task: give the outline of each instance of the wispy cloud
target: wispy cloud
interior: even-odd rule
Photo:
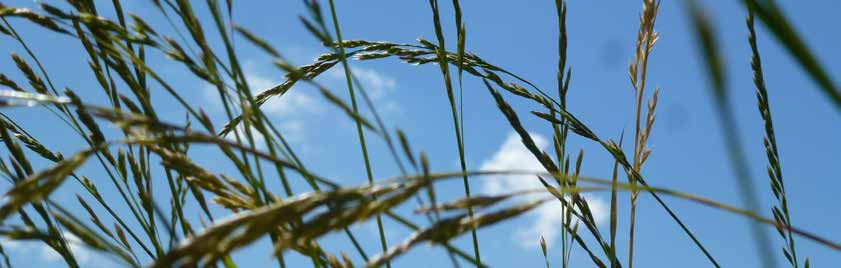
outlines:
[[[304,149],[307,149],[306,142],[308,122],[322,114],[330,106],[325,100],[321,99],[317,92],[302,83],[302,87],[295,87],[282,96],[271,98],[261,106],[261,110],[271,117],[282,134],[288,141],[296,143]],[[354,74],[365,88],[377,108],[381,113],[392,114],[399,112],[399,105],[389,97],[397,85],[397,80],[373,69],[353,67]],[[282,76],[278,75],[276,77],[263,75],[255,63],[245,63],[246,79],[254,95],[282,83]],[[337,89],[344,88],[345,84],[344,70],[339,66],[325,73],[323,82],[325,86]],[[221,112],[221,103],[216,87],[206,86],[204,92],[206,100],[216,112]],[[251,129],[258,147],[264,147],[265,139],[256,130]],[[234,139],[233,135],[229,135],[229,139]],[[241,133],[243,128],[238,129]]]
[[[400,112],[400,105],[395,101],[390,96],[397,87],[398,83],[396,79],[381,72],[376,70],[362,67],[352,67],[353,74],[358,80],[372,100],[378,111],[388,114],[392,114]],[[346,82],[344,67],[337,67],[327,72],[327,78],[329,78],[334,86],[344,87]]]
[[[396,80],[373,69],[358,67],[351,68],[354,75],[365,88],[370,97],[375,100],[380,100],[384,98],[396,88],[397,84]],[[345,75],[343,67],[339,67],[329,70],[328,75],[331,79],[339,81],[345,81]]]
[[[52,248],[39,241],[18,241],[2,238],[0,241],[7,252],[11,253],[12,260],[15,261],[19,257],[27,258],[24,260],[17,260],[29,266],[37,266],[37,263],[53,264],[59,262],[63,262],[61,255]],[[76,236],[68,232],[64,232],[63,235],[67,243],[77,262],[84,267],[111,267],[116,264],[108,258],[100,258],[99,254],[84,246],[84,243]],[[37,260],[30,259],[32,255],[37,256]]]
[[[295,142],[305,142],[306,132],[305,122],[309,116],[320,114],[325,109],[325,103],[317,98],[312,96],[310,92],[304,92],[302,88],[297,88],[289,91],[281,97],[275,97],[270,99],[261,106],[261,110],[273,119],[278,120],[276,124],[277,128],[288,141]],[[257,68],[249,67],[255,64],[246,64],[246,79],[255,96],[261,92],[273,87],[281,83],[280,79],[265,75],[253,70]],[[221,103],[216,87],[207,86],[204,93],[206,99],[212,106],[218,108],[221,112]],[[257,130],[252,127],[251,132],[258,147],[265,148],[265,138]],[[237,129],[240,134],[240,138],[244,141],[244,127],[240,124]],[[228,135],[227,138],[233,140],[236,138],[232,135]],[[278,74],[278,78],[282,77]]]
[[[67,242],[68,246],[76,259],[80,264],[88,264],[91,259],[91,251],[83,246],[83,242],[76,236],[68,232],[64,232],[63,235]],[[62,260],[62,257],[53,249],[49,247],[45,246],[41,246],[41,258],[48,262],[54,262]]]
[[[540,236],[544,237],[548,243],[558,239],[563,223],[561,218],[563,207],[559,202],[548,202],[527,214],[529,224],[516,230],[513,238],[523,247],[537,247]],[[522,144],[517,134],[511,133],[497,151],[481,165],[480,170],[491,171],[511,170],[541,172],[545,171],[542,166]],[[483,191],[487,194],[499,194],[531,189],[539,189],[544,187],[534,175],[507,175],[489,177],[484,180]],[[597,223],[603,222],[607,215],[605,201],[593,195],[584,195],[588,202],[594,217]],[[530,133],[536,144],[542,151],[549,144],[546,138],[538,134]],[[533,195],[520,197],[519,201],[531,200],[548,196],[548,193],[544,195]]]
[[[246,133],[246,129],[244,124],[238,124],[235,132],[232,131],[231,133],[236,133],[236,135],[232,134],[228,134],[225,138],[232,141],[236,141],[238,136],[241,143],[246,144],[248,143],[248,133]],[[256,147],[261,148],[265,148],[265,137],[254,127],[252,126],[248,128],[250,133]]]
[[[261,109],[269,115],[278,118],[299,117],[320,113],[324,111],[326,103],[318,99],[314,92],[306,92],[304,87],[290,90],[282,96],[272,98],[262,105]],[[388,97],[397,88],[397,80],[376,70],[362,67],[353,67],[353,74],[357,78],[378,108],[388,112],[393,112],[399,109],[399,105]],[[274,77],[261,74],[252,62],[246,65],[246,79],[252,90],[252,94],[258,94],[281,83],[283,78],[279,75]],[[326,86],[344,88],[345,84],[345,75],[343,67],[339,66],[331,69],[324,74]],[[222,107],[216,87],[208,85],[204,89],[205,99],[216,107]]]
[[[278,116],[290,116],[297,113],[304,113],[308,114],[321,112],[323,107],[321,103],[317,102],[312,96],[300,90],[291,90],[280,97],[272,98],[262,105],[261,109],[269,115]],[[275,79],[255,73],[246,74],[246,79],[254,94],[256,94],[282,83]]]
[[[321,112],[323,109],[323,104],[306,92],[302,92],[302,90],[290,90],[282,96],[271,98],[260,107],[267,115],[275,117],[285,117],[306,115]],[[252,90],[252,94],[256,95],[281,83],[280,79],[275,79],[269,76],[262,75],[256,72],[250,72],[245,75],[247,82]],[[209,85],[205,87],[204,94],[207,100],[216,107],[221,107],[221,103],[218,92],[216,88]]]
[[[304,122],[302,120],[294,119],[287,119],[280,122],[280,124],[276,126],[278,130],[286,141],[291,142],[302,143],[306,141]],[[249,127],[251,136],[257,148],[264,149],[267,147],[265,136],[260,133],[254,126]],[[247,144],[247,136],[243,123],[236,126],[237,131],[232,133],[237,133],[242,143]],[[224,137],[234,142],[236,139],[236,135],[230,134]],[[269,135],[275,135],[270,132]]]

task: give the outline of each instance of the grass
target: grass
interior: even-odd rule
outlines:
[[[762,120],[769,178],[774,204],[767,216],[753,185],[739,135],[715,30],[704,11],[691,0],[687,6],[718,115],[745,209],[681,191],[652,186],[646,182],[643,167],[652,150],[648,145],[655,121],[659,88],[647,90],[648,61],[658,37],[655,27],[661,1],[643,0],[634,53],[628,70],[633,92],[633,150],[624,151],[625,131],[621,131],[618,143],[596,133],[566,106],[573,71],[567,61],[567,6],[565,0],[555,0],[558,26],[557,96],[552,96],[522,76],[489,62],[467,49],[467,24],[458,0],[451,1],[455,29],[445,29],[438,0],[428,0],[435,42],[420,38],[412,44],[383,41],[351,40],[342,38],[340,15],[333,2],[305,1],[300,23],[327,51],[312,63],[297,67],[258,34],[236,25],[231,16],[234,2],[210,0],[195,6],[192,1],[170,0],[148,2],[170,25],[153,25],[123,9],[119,2],[76,1],[61,6],[42,3],[39,10],[0,6],[2,37],[20,46],[27,55],[10,55],[26,84],[0,73],[0,106],[47,110],[83,141],[87,149],[65,156],[43,144],[14,117],[0,110],[0,133],[5,149],[0,172],[10,185],[0,209],[0,234],[7,240],[37,241],[54,250],[69,268],[82,266],[73,253],[78,243],[131,267],[237,266],[233,253],[267,238],[278,267],[287,267],[286,255],[306,256],[314,267],[391,267],[392,260],[427,242],[443,248],[455,267],[465,264],[485,268],[478,229],[516,218],[550,201],[562,204],[561,258],[556,265],[540,236],[541,248],[546,267],[568,267],[574,251],[598,267],[634,267],[637,201],[641,192],[648,192],[714,267],[721,267],[717,259],[661,196],[681,199],[750,219],[755,243],[763,267],[775,266],[771,242],[762,227],[774,226],[784,243],[783,254],[791,267],[809,267],[809,258],[798,259],[795,237],[841,252],[839,243],[797,227],[792,224],[754,23],[757,17],[836,107],[841,107],[837,87],[773,1],[741,1],[749,11],[746,22],[759,113]],[[408,134],[388,129],[376,106],[354,73],[351,62],[386,59],[417,65],[437,64],[451,115],[459,166],[458,172],[432,172],[425,152],[415,153]],[[335,116],[354,122],[358,142],[368,184],[355,186],[338,184],[326,171],[309,169],[290,144],[285,132],[263,112],[261,106],[271,99],[282,98],[302,84],[310,86],[341,113]],[[472,171],[465,158],[464,79],[481,80],[504,119],[545,171]],[[81,79],[95,80],[105,101],[82,98],[71,88],[60,89],[16,27],[17,23],[29,23],[58,37],[80,42],[92,75]],[[154,50],[213,87],[225,112],[225,118],[212,118],[191,103],[161,75],[150,56]],[[265,90],[250,86],[237,53],[235,35],[260,49],[284,75],[284,82]],[[599,144],[613,159],[613,176],[609,179],[587,177],[581,169],[585,151],[569,154],[566,142],[572,137]],[[496,195],[471,195],[470,183],[492,175],[529,174],[544,187]],[[376,179],[368,145],[371,138],[383,141],[401,174],[391,178]],[[597,225],[585,192],[611,191],[608,236]],[[552,152],[542,151],[520,120],[526,116],[537,118],[552,130]],[[192,159],[197,145],[211,147],[216,157],[233,166],[231,174],[216,174]],[[372,255],[349,227],[370,220],[376,221],[380,248]],[[347,99],[315,80],[337,65],[342,67],[348,94]],[[170,98],[188,116],[185,123],[173,123],[159,116],[160,98]],[[435,192],[445,181],[461,178],[465,197],[443,201]],[[319,238],[339,232],[355,252],[340,252],[321,246]],[[414,233],[398,243],[385,239],[384,222],[404,226]],[[80,186],[76,204],[53,201],[65,182]],[[628,241],[616,240],[621,204],[628,204]],[[416,223],[411,215],[401,215],[396,208],[409,205],[413,199],[418,204],[415,213],[425,215],[427,223]],[[527,113],[507,102],[516,97],[540,108]],[[452,241],[470,232],[471,249],[461,249]],[[1,264],[10,267],[14,257],[0,245]],[[515,197],[548,192],[547,197],[518,203]],[[446,32],[455,32],[456,51],[447,50]],[[97,15],[103,9],[114,9],[116,21]],[[97,165],[98,173],[79,170],[86,161]],[[87,219],[69,212],[71,207],[84,209]],[[629,192],[627,203],[618,200],[618,192]],[[282,187],[275,189],[266,185],[275,178]],[[189,216],[189,208],[197,208],[201,216]],[[164,27],[171,27],[175,37],[165,35]],[[299,184],[309,187],[304,191],[292,189]],[[620,167],[628,182],[620,182]],[[88,177],[109,177],[95,182]],[[208,13],[197,12],[195,8],[207,8]],[[218,129],[213,122],[227,122]],[[616,250],[624,245],[627,255]]]

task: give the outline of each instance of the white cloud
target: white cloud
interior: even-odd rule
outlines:
[[[544,237],[549,244],[559,237],[562,224],[563,206],[558,202],[548,202],[527,214],[529,224],[516,230],[513,237],[522,247],[533,247],[539,245],[540,236]],[[523,146],[519,136],[512,132],[497,151],[481,165],[480,169],[486,171],[496,171],[511,170],[541,172],[545,171],[542,166],[527,149]],[[507,175],[503,176],[491,176],[484,179],[483,191],[487,194],[499,194],[517,191],[544,188],[539,180],[533,175]],[[597,223],[603,222],[607,215],[606,203],[601,199],[592,195],[583,195],[587,201]],[[544,150],[548,145],[547,139],[539,134],[530,133],[538,148]],[[518,199],[521,201],[531,200],[551,196],[547,194],[523,196]]]
[[[280,97],[275,97],[270,99],[265,103],[261,107],[263,111],[271,115],[282,116],[290,116],[297,113],[316,113],[321,111],[321,107],[312,96],[301,91],[301,87],[296,90],[294,88]],[[281,83],[279,81],[254,73],[246,74],[246,79],[255,95],[260,93]]]
[[[528,228],[520,228],[514,233],[514,237],[522,247],[535,247],[539,245],[539,238],[543,236],[549,246],[558,239],[561,233],[563,221],[562,217],[564,209],[560,202],[549,202],[531,211],[532,222]],[[594,218],[597,224],[604,222],[607,218],[609,209],[608,209],[604,200],[598,197],[588,194],[581,194],[587,201]]]
[[[492,157],[481,165],[480,169],[486,171],[498,171],[513,170],[539,172],[545,171],[542,166],[526,148],[522,144],[518,135],[512,132],[501,146]],[[530,189],[538,189],[544,186],[532,175],[509,175],[507,176],[494,176],[485,180],[484,189],[487,194],[500,194],[514,191]],[[546,139],[540,135],[535,134],[531,134],[537,146],[542,149],[546,147],[548,143]]]
[[[286,140],[293,142],[298,142],[305,141],[306,136],[304,135],[305,129],[303,121],[299,120],[288,120],[279,125],[279,130]]]
[[[80,264],[88,264],[91,259],[91,254],[90,250],[85,247],[80,239],[76,236],[68,232],[64,232],[63,235],[68,245],[76,260]],[[55,262],[60,260],[63,258],[55,250],[47,246],[42,245],[41,250],[41,258],[48,262]]]
[[[261,106],[262,111],[266,112],[268,116],[285,117],[290,117],[311,114],[321,112],[323,109],[322,103],[318,101],[308,93],[302,92],[302,88],[294,88],[286,92],[283,96],[271,98]],[[251,89],[254,96],[281,83],[281,81],[254,72],[250,72],[245,75],[248,84]],[[206,99],[216,107],[221,107],[221,102],[219,99],[219,94],[216,88],[209,85],[205,87],[204,95]]]
[[[261,110],[276,121],[275,125],[284,137],[291,142],[304,142],[306,137],[306,127],[305,118],[322,112],[324,108],[324,103],[303,90],[308,88],[294,88],[280,97],[275,97],[271,98],[261,106]],[[281,83],[279,79],[275,79],[271,77],[262,75],[256,72],[250,71],[245,74],[246,79],[251,89],[254,96]],[[204,94],[207,101],[215,107],[222,107],[216,87],[208,86],[205,90]],[[266,148],[265,137],[252,127],[251,132],[258,148],[262,149]],[[243,124],[239,124],[237,129],[240,133],[240,137],[243,143],[246,143]],[[236,140],[232,134],[225,137],[231,140]],[[253,69],[250,66],[246,69]],[[217,108],[220,112],[222,108]]]
[[[374,100],[382,100],[389,93],[395,89],[397,84],[396,80],[375,70],[365,68],[355,67],[350,69],[352,70],[354,75],[365,88],[370,97]],[[346,81],[345,75],[343,67],[339,67],[330,70],[328,73],[329,77],[337,81]]]
[[[27,241],[12,240],[3,236],[0,242],[13,261],[19,258],[20,262],[28,265],[26,266],[38,266],[38,261],[48,264],[50,263],[63,262],[61,255],[52,248],[40,241],[33,240]],[[100,254],[86,247],[83,242],[76,236],[68,232],[63,232],[63,236],[67,242],[70,249],[78,263],[84,267],[114,267],[116,264],[109,258],[100,258]],[[31,256],[36,256],[34,261]]]
[[[237,132],[230,132],[225,138],[232,141],[236,141],[238,136],[240,141],[243,144],[248,144],[247,134],[245,130],[244,124],[238,124],[236,128]],[[257,148],[265,148],[265,137],[254,127],[250,125],[249,130],[252,138]],[[236,135],[233,134],[236,133]]]
[[[325,103],[316,97],[310,92],[305,91],[305,87],[291,89],[281,97],[273,97],[261,106],[262,111],[273,117],[286,118],[297,118],[322,112],[325,107]],[[352,69],[355,76],[364,87],[374,103],[385,112],[392,113],[399,111],[399,105],[392,100],[388,99],[388,95],[396,88],[398,82],[394,78],[383,74],[373,69],[356,67]],[[254,71],[247,71],[245,77],[255,96],[261,92],[280,84],[283,80],[279,74],[275,77],[262,75]],[[345,78],[344,69],[340,66],[329,70],[324,76],[328,79],[328,85],[344,88]],[[214,86],[206,85],[204,91],[204,98],[215,107],[221,107],[218,91]],[[247,67],[254,64],[246,64],[247,69],[254,69],[257,67]]]
[[[352,67],[353,74],[363,86],[366,92],[369,96],[379,112],[387,116],[401,113],[400,105],[388,96],[397,88],[397,83],[396,79],[373,69],[358,67]],[[346,88],[346,78],[343,67],[339,66],[328,71],[326,75],[336,87]]]
[[[287,142],[298,143],[303,146],[302,149],[307,149],[306,144],[307,139],[306,138],[304,122],[302,120],[294,119],[286,119],[275,125],[276,128]],[[261,133],[253,126],[249,128],[257,149],[265,149],[267,146],[265,136]],[[245,130],[244,124],[238,124],[236,128],[241,144],[248,144],[247,136]],[[231,141],[236,141],[236,137],[233,133],[235,132],[231,132],[224,137]],[[270,135],[275,138],[274,133],[270,130],[268,130]],[[279,142],[276,138],[275,141]]]
[[[0,243],[4,249],[5,250],[17,250],[22,249],[27,247],[27,244],[25,244],[19,241],[8,239],[10,238],[4,237],[0,239]]]
[[[296,87],[279,97],[273,97],[261,106],[261,110],[267,114],[287,141],[294,143],[305,151],[312,149],[306,145],[307,130],[314,117],[319,117],[329,105],[313,90],[309,87]],[[367,92],[380,112],[386,115],[394,115],[400,113],[400,105],[387,97],[396,87],[397,83],[395,79],[372,69],[360,68],[353,68],[354,74],[365,87]],[[245,77],[255,96],[260,93],[281,83],[283,78],[279,75],[275,77],[262,75],[254,70],[260,69],[254,63],[247,63]],[[344,71],[340,66],[330,70],[323,76],[325,85],[339,89],[345,88]],[[204,98],[217,113],[222,111],[222,107],[216,87],[206,86],[204,92]],[[259,148],[265,148],[265,139],[256,130],[252,130]],[[228,139],[234,140],[234,135],[227,135]],[[243,128],[241,126],[238,131],[242,132]],[[341,121],[346,124],[349,121]]]

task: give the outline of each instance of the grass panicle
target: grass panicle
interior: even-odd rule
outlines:
[[[763,142],[765,148],[768,161],[767,169],[771,188],[775,198],[778,203],[772,207],[772,211],[776,224],[776,229],[785,242],[783,249],[784,255],[793,268],[799,267],[795,247],[794,239],[790,230],[785,229],[791,226],[791,220],[789,210],[781,168],[780,157],[776,140],[772,118],[768,92],[766,88],[758,46],[756,33],[754,25],[754,14],[750,10],[746,20],[749,34],[748,39],[752,51],[751,66],[754,76],[754,83],[756,87],[756,93],[759,113],[764,123],[765,136]]]
[[[649,185],[641,172],[652,151],[650,146],[660,89],[646,84],[649,59],[659,36],[654,29],[661,1],[643,0],[633,57],[627,69],[634,93],[633,153],[623,151],[624,128],[618,142],[602,138],[570,107],[571,65],[566,0],[556,0],[557,32],[556,96],[509,68],[497,65],[475,53],[487,44],[467,42],[467,16],[471,10],[459,0],[452,0],[453,37],[448,51],[445,13],[437,0],[428,0],[435,40],[422,37],[413,42],[372,41],[344,38],[335,1],[303,1],[301,27],[324,46],[325,52],[306,65],[294,65],[272,41],[236,23],[234,1],[151,1],[149,11],[161,18],[153,21],[117,1],[71,1],[66,4],[40,3],[32,7],[11,7],[0,3],[0,35],[16,47],[7,59],[16,73],[0,73],[0,137],[5,148],[0,161],[0,176],[8,183],[0,209],[0,266],[11,267],[19,257],[5,241],[39,242],[59,256],[67,267],[85,267],[78,251],[86,250],[126,267],[238,266],[241,261],[234,253],[254,245],[267,245],[278,267],[299,266],[290,256],[302,257],[314,267],[391,267],[399,257],[426,243],[444,249],[453,265],[490,266],[489,258],[481,259],[479,229],[515,219],[546,204],[560,205],[559,252],[555,253],[547,233],[537,236],[545,265],[570,266],[573,252],[595,267],[622,267],[624,257],[616,249],[628,248],[628,268],[634,265],[636,210],[640,192],[648,192],[714,267],[720,264],[663,199],[669,197],[744,217],[751,222],[763,266],[774,265],[762,227],[775,227],[785,243],[782,253],[793,267],[809,267],[809,258],[797,259],[794,237],[841,252],[841,243],[792,225],[770,105],[758,49],[754,18],[762,23],[836,107],[841,107],[841,96],[831,77],[774,2],[742,0],[749,11],[747,22],[758,106],[764,129],[764,145],[774,202],[770,218],[759,213],[732,107],[723,58],[709,19],[693,1],[687,6],[697,38],[731,161],[746,207],[741,208],[687,192]],[[457,172],[433,171],[430,157],[410,137],[422,134],[408,133],[385,123],[378,106],[350,65],[393,59],[418,68],[436,65],[444,84],[442,93],[447,98],[459,159]],[[352,185],[338,181],[332,171],[313,168],[322,165],[303,160],[286,126],[267,114],[264,105],[308,88],[337,111],[336,120],[354,123],[368,183]],[[469,79],[483,82],[499,112],[543,170],[471,171],[467,166],[465,117],[465,102],[473,99]],[[91,88],[73,90],[40,59],[41,39],[27,39],[31,31],[42,31],[58,41],[75,43],[87,75],[73,78],[90,82]],[[280,84],[258,89],[246,73],[240,39],[257,49],[276,69]],[[613,162],[612,178],[589,177],[582,169],[584,150],[574,151],[578,138],[597,143]],[[539,181],[538,188],[488,195],[471,193],[471,184],[497,176],[521,176]],[[171,67],[181,70],[210,89],[224,114],[206,113],[170,73]],[[46,110],[52,130],[70,133],[68,141],[56,143],[26,122],[34,110]],[[601,232],[589,193],[610,192],[609,231]],[[552,133],[552,145],[547,152],[526,128],[534,118]],[[342,67],[349,100],[318,79]],[[357,237],[350,226],[376,221],[379,241]],[[412,233],[399,243],[388,245],[383,224],[387,222]],[[338,232],[354,253],[337,250],[323,238]],[[453,198],[441,190],[454,180],[463,182],[464,196]],[[396,166],[399,174],[375,179],[373,170],[389,164]],[[619,222],[630,222],[627,244],[619,239]],[[461,249],[454,241],[470,233],[471,250]],[[384,143],[384,158],[394,163],[381,163],[375,143]],[[197,155],[215,158],[222,165],[204,163]],[[629,205],[628,219],[622,219],[621,205]],[[619,168],[627,174],[628,182],[618,180]],[[619,193],[629,193],[628,202],[620,200]],[[376,241],[377,252],[365,252]],[[523,102],[507,102],[508,95]],[[63,196],[76,198],[67,203]]]

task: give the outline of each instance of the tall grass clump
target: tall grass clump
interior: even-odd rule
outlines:
[[[709,248],[667,201],[678,199],[738,215],[748,220],[762,267],[775,267],[775,252],[764,228],[773,227],[783,239],[782,253],[792,267],[809,267],[809,258],[798,259],[795,238],[841,252],[841,243],[793,225],[758,44],[754,19],[759,20],[836,108],[841,107],[841,94],[827,72],[774,2],[744,0],[754,86],[764,133],[763,142],[773,200],[770,216],[761,208],[762,200],[752,183],[749,163],[742,143],[724,61],[709,14],[692,0],[685,6],[708,77],[715,109],[744,208],[686,192],[648,184],[643,168],[652,152],[650,144],[660,89],[647,80],[650,60],[659,37],[656,27],[661,1],[643,0],[628,73],[633,92],[630,130],[617,128],[618,142],[597,131],[567,104],[572,80],[568,26],[573,27],[566,0],[554,0],[557,29],[556,89],[548,91],[507,68],[494,64],[467,48],[467,18],[459,0],[444,5],[428,0],[434,40],[421,37],[410,43],[344,38],[342,19],[350,18],[332,1],[304,0],[300,26],[323,46],[324,52],[311,63],[299,66],[259,34],[236,24],[233,1],[199,1],[171,0],[143,2],[165,23],[151,23],[115,1],[44,2],[31,9],[0,4],[0,37],[23,52],[9,54],[16,70],[0,70],[0,137],[3,141],[0,174],[7,182],[0,208],[0,266],[11,267],[18,256],[8,249],[20,241],[39,243],[70,267],[84,267],[78,251],[87,250],[127,267],[236,267],[245,263],[236,254],[263,246],[278,267],[298,267],[290,258],[300,258],[313,267],[392,267],[395,259],[425,243],[442,248],[453,266],[490,267],[485,239],[476,230],[515,219],[545,204],[560,204],[560,260],[555,260],[543,236],[537,237],[546,267],[571,267],[574,252],[593,267],[634,267],[637,252],[658,250],[639,247],[638,200],[651,196],[690,241],[708,266],[722,267],[714,253],[729,249]],[[445,127],[452,126],[459,163],[457,171],[433,170],[426,152],[415,152],[409,133],[388,128],[379,106],[366,90],[352,64],[389,58],[421,68],[436,64],[449,110]],[[304,159],[292,140],[292,131],[266,114],[266,102],[289,98],[293,91],[311,90],[330,105],[335,124],[350,123],[356,135],[336,142],[358,145],[359,151],[342,155],[343,159],[361,159],[366,183],[357,186],[339,182],[334,172]],[[543,170],[470,170],[465,143],[465,97],[486,92],[506,125]],[[94,88],[72,89],[46,68],[28,36],[30,31],[79,44],[79,50],[65,52],[83,55],[90,76],[73,78],[91,82]],[[283,81],[268,88],[258,88],[246,73],[239,46],[254,46],[282,75]],[[540,183],[538,188],[492,194],[471,193],[471,184],[496,176],[521,176]],[[593,144],[610,158],[612,178],[589,177],[583,167],[585,151],[572,149],[573,141]],[[179,79],[200,80],[218,101],[224,116],[212,116],[193,102],[195,89],[177,87]],[[597,222],[591,192],[610,192],[609,230],[605,233]],[[52,135],[26,121],[45,115],[57,120],[48,129],[71,133],[64,143],[41,142]],[[525,122],[534,119],[551,132],[551,146],[545,151]],[[371,245],[354,232],[353,225],[375,221],[377,240]],[[339,66],[347,95],[318,80]],[[450,198],[439,191],[451,180],[462,181],[464,196]],[[388,240],[386,225],[402,226],[412,233],[401,240]],[[190,77],[169,77],[162,65],[171,63],[187,71]],[[386,164],[375,160],[372,142],[383,142]],[[375,172],[393,164],[400,173],[376,179]],[[468,78],[482,82],[480,90],[464,87]],[[206,165],[201,160],[210,156],[227,167]],[[452,9],[454,30],[448,27],[447,7]],[[463,247],[458,239],[469,233],[469,247]],[[491,44],[471,43],[472,49]],[[620,193],[629,193],[625,203]]]

